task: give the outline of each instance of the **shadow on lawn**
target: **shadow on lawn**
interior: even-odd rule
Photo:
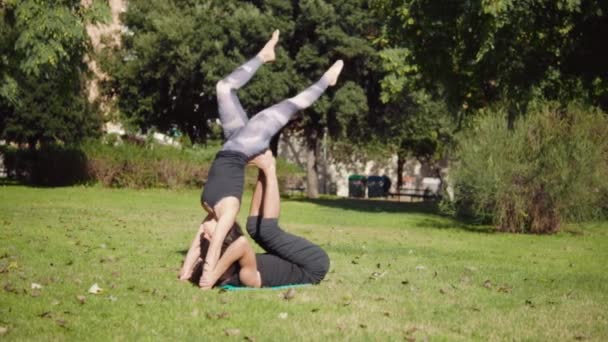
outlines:
[[[4,178],[0,178],[0,186],[15,186],[26,185],[22,182],[14,179]]]
[[[467,231],[476,233],[489,234],[493,234],[497,232],[492,226],[486,225],[477,224],[469,222],[463,221],[459,221],[455,219],[446,217],[446,218],[437,219],[433,218],[426,218],[414,225],[417,227],[422,228],[445,229],[454,229]]]
[[[492,234],[496,232],[493,227],[465,220],[458,220],[444,215],[439,212],[437,202],[432,201],[422,202],[400,202],[381,200],[355,199],[345,198],[323,198],[319,199],[291,198],[286,197],[287,200],[299,202],[306,202],[333,208],[363,212],[376,213],[414,213],[435,215],[436,217],[431,216],[423,218],[416,223],[416,227],[422,228],[445,229],[453,229],[486,234]]]
[[[328,207],[340,209],[349,210],[378,213],[378,212],[397,213],[417,213],[438,214],[437,206],[436,202],[401,202],[382,200],[356,199],[344,198],[324,198],[318,199],[296,198],[285,198],[285,199],[298,202],[306,202]]]

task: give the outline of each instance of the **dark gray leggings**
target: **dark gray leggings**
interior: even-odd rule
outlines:
[[[259,57],[255,57],[239,67],[228,76],[217,83],[216,89],[219,115],[226,140],[221,150],[237,151],[251,157],[262,152],[268,148],[271,138],[282,129],[296,112],[312,105],[323,93],[328,86],[328,81],[323,77],[317,82],[294,97],[283,101],[258,113],[249,120],[235,92],[248,82],[263,63]]]
[[[278,225],[278,219],[268,219],[250,215],[247,220],[246,228],[253,240],[265,250],[267,254],[258,254],[256,258],[262,279],[262,286],[273,286],[308,283],[315,284],[320,282],[325,276],[329,269],[329,258],[326,252],[320,247],[305,239],[283,231]]]

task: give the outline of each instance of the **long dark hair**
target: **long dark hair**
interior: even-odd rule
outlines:
[[[220,257],[224,254],[226,250],[235,240],[244,235],[240,226],[238,223],[235,223],[229,231],[226,236],[222,244],[220,253]],[[233,263],[224,273],[217,281],[214,286],[218,286],[223,285],[234,282],[236,280],[238,280],[238,276],[240,269],[238,263]],[[200,254],[204,264],[204,259],[207,254],[210,244],[208,240],[203,237],[203,233],[200,236]]]

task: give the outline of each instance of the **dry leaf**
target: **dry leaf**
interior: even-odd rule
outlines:
[[[0,326],[0,336],[1,336],[5,335],[8,331],[8,328]]]
[[[99,287],[97,283],[95,283],[89,288],[88,292],[92,294],[98,294],[102,292],[103,290],[103,289]]]
[[[296,292],[294,288],[290,288],[283,294],[283,298],[286,300],[290,300],[294,298],[296,294]]]
[[[41,284],[35,283],[31,283],[31,289],[42,289],[43,286]]]
[[[76,298],[80,304],[85,304],[86,300],[86,297],[83,295],[77,295]]]
[[[240,330],[235,328],[227,328],[229,329],[224,329],[224,333],[228,336],[235,336],[240,334]]]

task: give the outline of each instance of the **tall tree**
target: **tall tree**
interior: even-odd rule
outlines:
[[[537,0],[522,2],[507,0],[490,1],[414,0],[405,2],[394,0],[373,0],[376,11],[385,22],[385,45],[407,49],[401,62],[413,72],[419,72],[422,77],[420,84],[431,89],[440,86],[445,90],[446,98],[452,112],[462,118],[476,109],[497,101],[503,101],[509,106],[512,119],[524,110],[529,100],[534,97],[565,100],[575,97],[586,97],[592,102],[606,107],[608,103],[608,66],[603,61],[608,58],[608,47],[599,41],[608,30],[608,2],[597,0],[584,1],[576,0],[563,0],[551,1]]]
[[[0,2],[0,88],[0,137],[6,140],[21,143],[29,143],[30,148],[39,143],[47,143],[58,142],[69,143],[78,141],[89,135],[93,135],[100,131],[101,119],[92,105],[88,103],[84,95],[84,78],[87,70],[82,58],[89,47],[88,40],[84,27],[86,23],[104,19],[107,14],[107,6],[101,1],[95,2],[87,6],[81,5],[80,1],[70,0],[40,1],[30,0]]]
[[[356,138],[355,127],[351,122],[355,117],[362,124],[368,120],[368,110],[378,99],[378,78],[373,71],[378,67],[376,54],[370,40],[377,35],[377,25],[372,18],[364,1],[336,1],[310,0],[300,2],[272,1],[188,1],[132,0],[123,19],[127,29],[124,39],[124,48],[109,59],[110,72],[114,80],[107,88],[119,94],[119,106],[124,115],[144,130],[153,127],[165,132],[176,125],[194,141],[205,141],[212,131],[209,122],[216,119],[215,83],[238,65],[255,54],[276,27],[281,30],[281,38],[275,63],[260,69],[250,83],[238,92],[239,99],[250,116],[262,109],[295,94],[317,80],[336,59],[343,58],[346,64],[338,87],[330,89],[313,107],[301,113],[293,128],[303,131],[309,153],[309,188],[311,197],[317,196],[316,147],[326,130],[334,136]]]

